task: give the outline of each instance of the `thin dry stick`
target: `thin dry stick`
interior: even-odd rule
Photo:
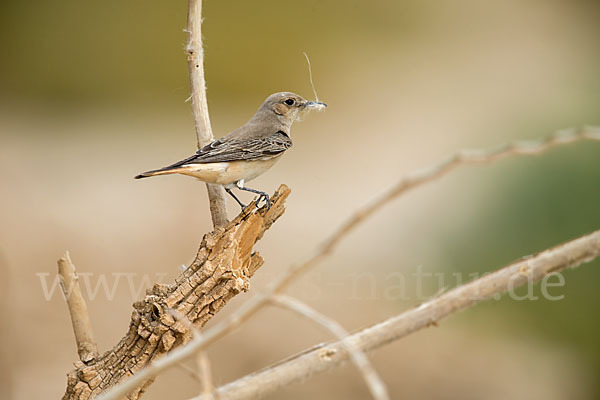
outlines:
[[[352,361],[361,373],[374,399],[379,400],[388,400],[389,396],[385,385],[370,362],[366,355],[350,341],[345,339],[350,335],[338,322],[322,314],[300,301],[291,297],[282,295],[272,297],[271,302],[276,305],[294,312],[323,327],[339,339],[349,354]]]
[[[369,351],[385,345],[429,326],[436,326],[441,319],[498,295],[508,292],[528,283],[532,284],[548,276],[593,260],[600,256],[600,230],[539,253],[534,256],[525,258],[492,273],[454,289],[408,311],[349,336],[346,340],[358,349]],[[312,376],[335,368],[351,356],[345,347],[344,340],[317,346],[281,362],[218,388],[216,394],[220,400],[258,399],[282,387],[298,382],[304,381]],[[191,400],[208,400],[204,397],[198,397]]]
[[[92,361],[98,356],[97,346],[94,339],[93,332],[87,306],[82,294],[76,269],[71,260],[68,250],[58,261],[58,273],[60,277],[60,284],[65,297],[70,314],[71,319],[79,356],[81,361],[85,363]]]
[[[408,175],[382,194],[379,198],[357,211],[332,234],[321,246],[313,256],[303,263],[289,268],[286,272],[266,286],[264,290],[248,300],[235,312],[225,319],[205,330],[201,339],[194,340],[183,347],[175,350],[165,357],[157,361],[163,369],[180,362],[191,357],[197,352],[207,347],[235,329],[266,305],[272,296],[284,290],[292,281],[330,255],[337,245],[359,225],[389,202],[410,190],[429,182],[435,180],[459,165],[478,163],[489,163],[509,155],[527,155],[538,154],[556,146],[583,140],[600,140],[600,128],[588,127],[580,130],[574,129],[558,132],[546,139],[542,139],[537,141],[517,142],[489,150],[479,150],[461,151],[456,155],[433,166]],[[132,388],[145,380],[138,378],[139,372],[120,385],[128,384],[133,381]]]
[[[208,110],[206,92],[206,87],[203,64],[204,60],[204,54],[201,29],[202,23],[202,0],[189,0],[187,34],[188,32],[188,42],[186,47],[186,51],[188,56],[188,66],[190,78],[192,107],[194,117],[198,149],[208,144],[214,140]],[[218,185],[207,184],[207,189],[208,193],[213,224],[215,228],[224,226],[228,223],[224,191],[222,187]]]

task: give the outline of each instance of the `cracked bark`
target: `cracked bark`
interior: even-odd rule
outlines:
[[[134,304],[128,331],[116,346],[97,358],[86,363],[79,361],[75,363],[75,369],[67,374],[67,388],[62,400],[80,400],[91,399],[103,391],[127,378],[176,347],[186,343],[192,338],[189,329],[174,319],[168,310],[173,309],[184,315],[197,327],[201,327],[231,299],[238,293],[248,290],[250,277],[263,265],[263,259],[252,247],[285,211],[284,203],[291,190],[282,184],[272,198],[273,205],[269,211],[264,208],[240,214],[226,226],[205,235],[195,259],[187,269],[170,284],[156,285],[148,290],[144,299]],[[139,399],[153,379],[147,381],[126,397],[131,400]]]

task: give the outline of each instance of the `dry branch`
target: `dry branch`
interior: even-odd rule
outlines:
[[[458,287],[406,312],[347,337],[346,341],[362,351],[369,351],[387,344],[429,326],[437,326],[438,321],[454,313],[530,282],[536,282],[548,275],[589,262],[600,256],[600,230],[529,257],[526,257],[490,274]],[[216,397],[221,400],[258,399],[282,387],[305,380],[316,374],[328,371],[340,365],[351,356],[342,340],[337,342],[319,345],[267,368],[249,375],[219,388],[215,392]],[[207,400],[207,397],[201,396],[192,400]]]
[[[148,291],[144,299],[135,303],[128,332],[114,348],[88,363],[76,362],[76,369],[68,374],[67,390],[62,400],[89,399],[132,376],[152,364],[174,348],[190,341],[190,329],[174,318],[168,311],[172,309],[183,315],[197,327],[201,327],[235,295],[248,289],[249,279],[262,264],[263,260],[258,253],[253,252],[253,246],[285,211],[284,204],[290,190],[283,184],[272,197],[273,204],[270,210],[263,208],[255,211],[255,202],[225,227],[205,235],[195,259],[187,269],[169,285],[156,285]],[[131,400],[137,400],[154,378],[139,381],[126,392]],[[184,350],[189,346],[185,346],[175,351]]]
[[[186,48],[190,79],[192,108],[194,117],[198,149],[214,140],[208,110],[204,72],[204,53],[202,41],[202,0],[189,0],[187,32],[188,34],[188,42]],[[215,228],[224,226],[228,223],[224,191],[221,186],[206,183],[207,188],[212,219]]]
[[[334,335],[342,343],[349,354],[350,358],[362,375],[372,395],[375,400],[389,400],[389,395],[386,387],[367,357],[362,350],[354,346],[354,344],[346,339],[349,334],[338,322],[322,314],[298,300],[288,296],[279,295],[273,297],[271,300],[274,304],[296,313],[321,326]]]
[[[65,255],[58,260],[58,273],[60,277],[60,284],[67,303],[71,319],[79,356],[82,362],[90,362],[98,356],[97,346],[94,339],[93,332],[87,306],[82,294],[76,269],[70,258],[69,251]]]

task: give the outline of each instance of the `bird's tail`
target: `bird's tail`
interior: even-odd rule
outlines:
[[[134,179],[138,179],[150,177],[154,176],[171,174],[178,173],[179,173],[184,169],[180,168],[165,167],[160,169],[148,171],[142,173],[134,177]]]

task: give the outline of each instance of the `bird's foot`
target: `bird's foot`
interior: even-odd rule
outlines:
[[[257,207],[259,207],[261,201],[264,200],[268,211],[271,207],[271,203],[270,198],[268,194],[263,192],[263,193],[260,194],[256,204],[257,204]]]

